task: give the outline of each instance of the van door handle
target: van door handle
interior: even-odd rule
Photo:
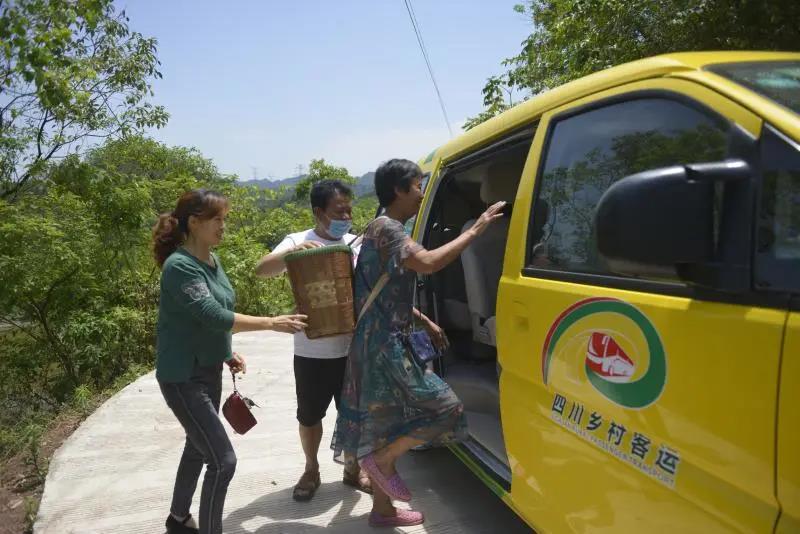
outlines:
[[[512,304],[514,328],[521,331],[528,331],[529,329],[528,311],[527,306],[520,302],[515,301]]]

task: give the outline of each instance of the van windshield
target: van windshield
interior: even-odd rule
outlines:
[[[770,61],[739,63],[720,64],[707,67],[707,70],[725,77],[758,93],[780,104],[794,112],[800,115],[800,60],[798,61]]]

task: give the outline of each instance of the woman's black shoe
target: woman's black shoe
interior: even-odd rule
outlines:
[[[187,526],[186,524],[192,517],[190,513],[182,522],[176,519],[170,514],[167,519],[165,524],[168,534],[199,534],[199,529]]]

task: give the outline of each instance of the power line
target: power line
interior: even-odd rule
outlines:
[[[421,48],[426,65],[430,68],[431,66],[429,58],[425,44],[423,38],[422,40],[421,28],[417,19],[415,11],[412,4],[409,0],[406,4],[407,10],[409,10],[412,21],[417,38]]]
[[[416,17],[411,0],[404,0],[410,18],[424,59],[432,82],[434,86],[438,99],[450,136],[453,137],[453,134],[450,121],[446,111],[444,101],[435,78],[429,56],[422,36],[421,29]]]
[[[408,13],[422,54],[428,70],[430,78],[432,82],[436,92],[442,113],[451,137],[453,137],[453,133],[442,96],[435,78],[431,63],[422,36],[413,8],[411,4],[411,0],[404,0],[405,5]]]

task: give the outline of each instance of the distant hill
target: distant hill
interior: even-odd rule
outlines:
[[[242,186],[255,186],[262,189],[277,190],[284,186],[289,188],[293,187],[307,175],[300,175],[293,177],[275,180],[267,179],[256,179],[239,181]]]
[[[239,182],[243,186],[255,186],[262,189],[277,190],[283,187],[291,189],[307,175],[296,176],[277,180],[263,179],[247,180]],[[357,197],[370,195],[374,194],[374,172],[368,172],[357,179],[357,182],[354,188],[354,192]]]
[[[362,196],[371,195],[375,193],[374,184],[374,180],[375,172],[369,172],[359,177],[357,183],[355,187],[355,192],[356,196]]]

